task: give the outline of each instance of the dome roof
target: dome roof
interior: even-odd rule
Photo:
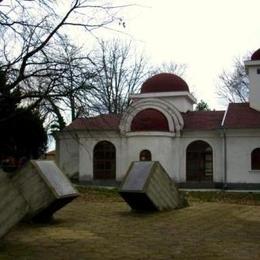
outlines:
[[[252,53],[251,60],[260,60],[260,49],[256,50],[253,54]]]
[[[141,93],[163,92],[182,91],[188,91],[189,93],[189,88],[187,84],[183,79],[178,76],[174,74],[168,73],[161,73],[156,75],[155,75],[145,81],[142,85],[141,89]]]

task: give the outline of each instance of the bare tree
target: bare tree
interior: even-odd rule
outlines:
[[[0,71],[5,74],[7,79],[6,84],[0,86],[0,94],[2,98],[8,98],[8,95],[14,91],[20,91],[19,99],[23,104],[34,108],[44,101],[55,98],[64,97],[72,94],[71,90],[59,91],[60,83],[60,79],[71,70],[73,65],[71,60],[60,59],[61,46],[60,45],[60,39],[64,38],[69,28],[77,28],[82,34],[86,32],[90,33],[101,27],[107,27],[115,21],[122,21],[118,16],[119,6],[114,6],[110,3],[99,0],[73,0],[67,1],[63,0],[59,1],[51,0],[21,1],[15,0],[5,0],[0,2]],[[73,117],[77,114],[74,110]]]
[[[217,92],[218,96],[228,102],[246,102],[248,101],[249,89],[249,80],[244,67],[243,61],[248,58],[249,55],[245,56],[247,57],[241,58],[237,58],[235,59],[232,72],[228,72],[224,71],[219,76],[220,83],[219,83]]]
[[[179,76],[183,76],[185,73],[187,67],[186,64],[180,64],[173,62],[165,62],[155,67],[150,68],[150,72],[149,73],[151,76],[160,73],[171,73],[175,74]]]
[[[94,112],[103,113],[114,113],[119,114],[123,112],[129,104],[129,94],[135,92],[147,75],[147,64],[144,56],[136,54],[131,42],[123,43],[119,40],[116,39],[109,42],[101,41],[100,44],[100,48],[94,53],[92,58],[94,71],[96,75],[91,81],[92,88],[92,102],[93,106],[92,108]]]
[[[80,48],[72,44],[64,38],[61,38],[59,58],[60,65],[63,69],[63,73],[60,77],[52,76],[38,80],[37,85],[46,88],[51,85],[51,90],[48,95],[45,96],[40,103],[41,114],[45,115],[48,119],[49,124],[59,130],[63,129],[65,125],[67,115],[71,115],[69,121],[72,121],[78,117],[88,114],[88,102],[87,98],[90,92],[91,85],[90,87],[86,81],[95,76],[91,71],[90,60],[88,55]]]

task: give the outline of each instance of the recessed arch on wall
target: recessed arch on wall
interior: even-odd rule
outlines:
[[[167,119],[164,115],[164,114],[157,110],[153,108],[148,108],[143,110],[136,114],[131,123],[131,131],[169,131],[169,127]]]
[[[142,161],[151,161],[152,159],[152,155],[150,151],[146,149],[145,149],[141,151],[139,155],[139,160]]]
[[[213,180],[213,150],[211,146],[206,142],[205,141],[197,140],[198,141],[194,141],[187,146],[186,153],[186,181],[195,181],[202,182],[200,181],[212,182]]]
[[[260,170],[260,146],[259,148],[255,148],[251,153],[251,169],[254,170]]]
[[[115,179],[116,177],[116,149],[114,145],[110,142],[108,141],[99,141],[95,146],[93,150],[93,179]]]
[[[164,101],[153,98],[146,98],[148,99],[143,99],[133,102],[128,108],[121,119],[119,127],[120,129],[121,134],[125,134],[129,132],[131,132],[131,127],[132,121],[138,113],[144,110],[149,109],[153,109],[158,111],[162,113],[167,120],[168,121],[169,133],[173,134],[174,135],[181,132],[179,131],[183,128],[184,124],[183,118],[180,112],[174,106],[174,105],[164,100]]]

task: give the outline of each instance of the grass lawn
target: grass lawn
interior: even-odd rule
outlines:
[[[71,203],[55,214],[55,218],[52,224],[41,225],[37,224],[32,225],[23,223],[15,227],[0,243],[0,259],[63,259],[121,259],[125,260],[132,259],[248,259],[260,259],[260,195],[233,193],[204,193],[192,192],[188,194],[190,206],[179,210],[149,214],[132,212],[126,203],[113,191],[90,189],[81,189],[82,195]]]

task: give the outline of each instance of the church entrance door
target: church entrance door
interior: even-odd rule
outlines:
[[[116,150],[115,146],[111,143],[107,141],[102,141],[98,143],[97,143],[94,149],[93,160],[93,177],[95,180],[100,179],[115,179],[116,175]]]
[[[208,182],[212,182],[213,180],[213,154],[211,146],[206,142],[202,141],[194,141],[187,147],[186,154],[186,180],[189,181],[204,182],[202,181]]]

